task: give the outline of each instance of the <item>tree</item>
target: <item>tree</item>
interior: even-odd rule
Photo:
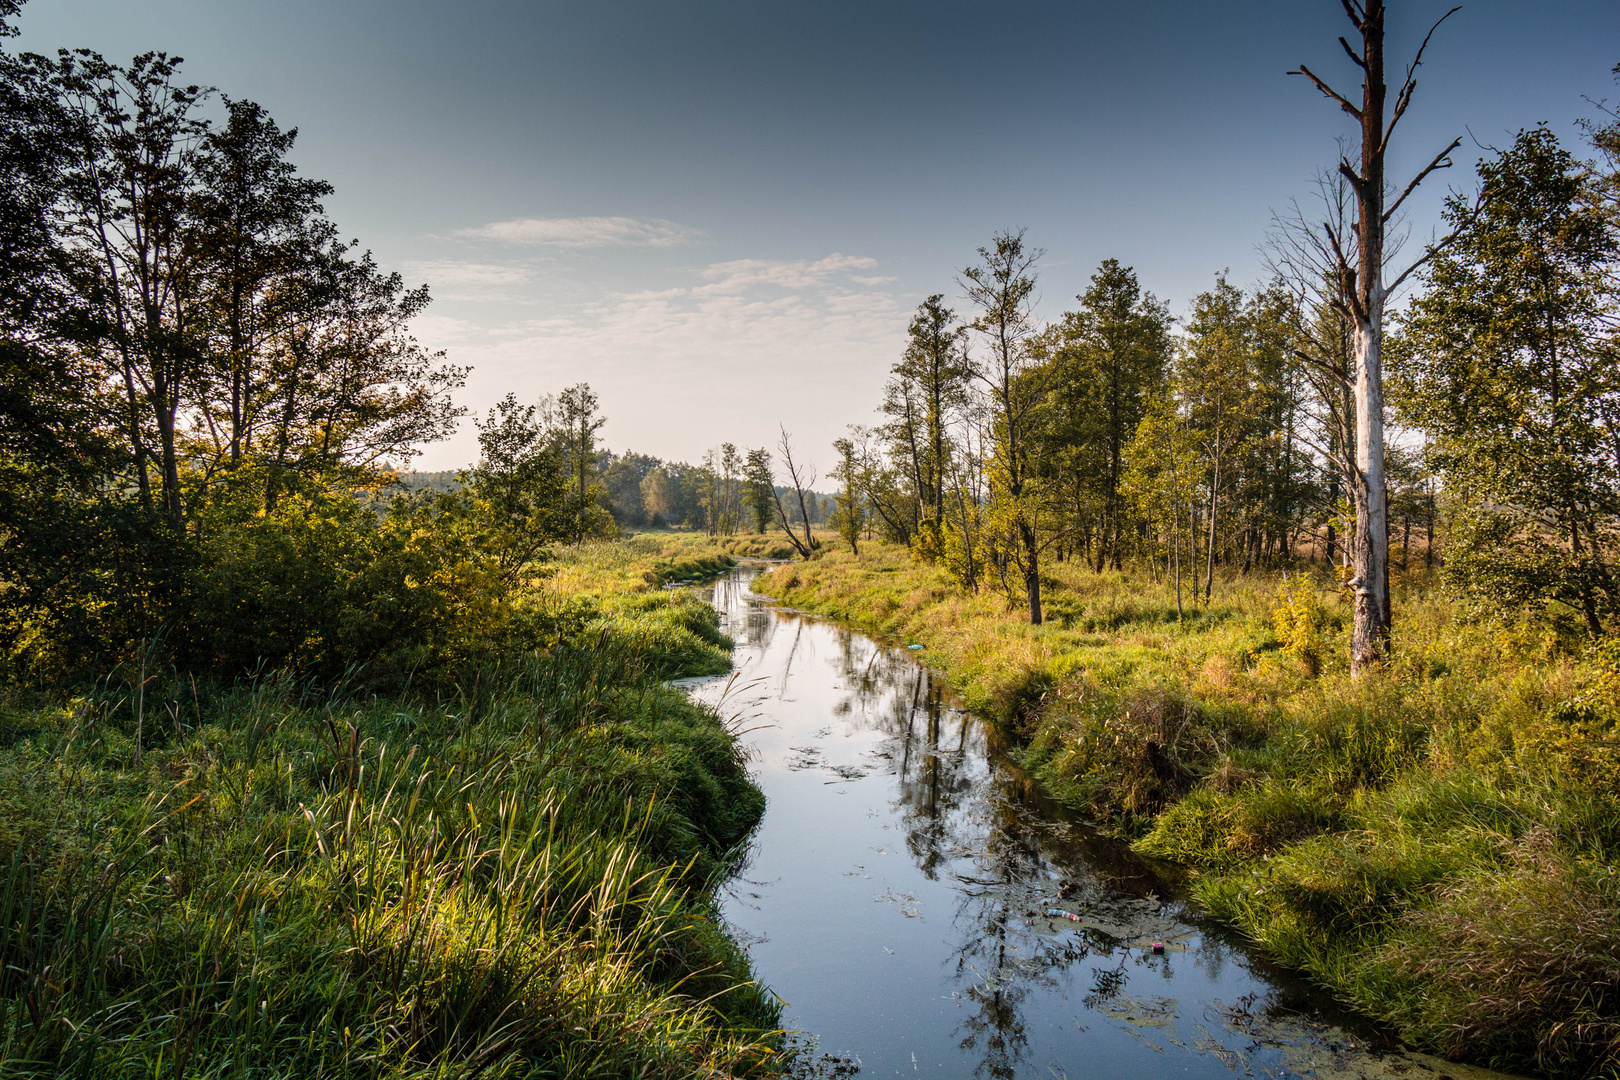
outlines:
[[[1186,406],[1188,425],[1203,454],[1207,492],[1205,604],[1211,600],[1222,496],[1235,479],[1232,459],[1238,447],[1251,435],[1258,401],[1252,381],[1250,325],[1242,292],[1219,275],[1214,288],[1196,297],[1177,365],[1177,389]]]
[[[718,458],[720,487],[720,511],[718,517],[719,530],[722,535],[733,535],[737,530],[741,520],[741,488],[743,459],[734,444],[726,442],[721,445]]]
[[[643,492],[644,479],[662,464],[658,458],[627,451],[621,454],[605,456],[606,464],[599,470],[602,489],[602,504],[612,515],[616,525],[639,527],[647,523],[648,512]]]
[[[51,74],[59,93],[71,110],[79,143],[64,177],[66,224],[79,252],[77,292],[91,300],[125,396],[123,420],[143,507],[153,507],[151,468],[157,466],[161,507],[175,531],[182,526],[179,425],[184,392],[200,375],[197,259],[188,218],[196,158],[207,128],[196,111],[210,93],[197,86],[178,84],[179,61],[160,53],[142,54],[124,69],[87,50],[61,54]]]
[[[482,526],[481,547],[495,556],[503,582],[510,585],[518,583],[526,567],[544,557],[547,544],[569,538],[570,521],[566,506],[569,479],[562,450],[547,424],[546,409],[536,405],[521,406],[510,392],[478,423],[480,456],[478,464],[462,474],[463,487]]]
[[[598,413],[598,400],[587,383],[579,383],[562,391],[556,399],[556,421],[566,452],[568,465],[573,481],[571,516],[574,542],[579,544],[595,525],[591,511],[596,501],[595,485],[589,481],[595,465],[596,433],[608,419]]]
[[[1609,275],[1620,252],[1620,240],[1592,192],[1586,170],[1544,126],[1520,132],[1512,148],[1479,165],[1481,189],[1475,204],[1453,195],[1444,211],[1454,237],[1423,271],[1427,289],[1405,316],[1392,354],[1400,412],[1434,436],[1433,456],[1459,506],[1446,572],[1479,609],[1498,614],[1525,603],[1559,601],[1579,611],[1589,633],[1599,635],[1620,616],[1620,593],[1612,573],[1620,524],[1620,432],[1613,420],[1620,387],[1612,334],[1616,309]]]
[[[660,466],[648,472],[641,482],[641,495],[646,512],[655,522],[677,514],[677,493],[667,468]]]
[[[1154,399],[1123,452],[1125,467],[1122,486],[1140,515],[1164,534],[1168,576],[1173,576],[1178,618],[1183,615],[1181,556],[1184,540],[1192,534],[1191,518],[1204,473],[1196,437],[1167,395]]]
[[[882,408],[890,420],[884,431],[898,459],[904,461],[911,488],[915,494],[917,528],[927,536],[924,555],[937,556],[951,449],[949,426],[952,418],[966,403],[971,369],[963,350],[964,328],[956,324],[956,314],[942,303],[942,294],[933,294],[920,304],[909,326],[906,350],[892,369]]]
[[[1354,556],[1348,547],[1339,546],[1339,522],[1354,519],[1354,508],[1344,513],[1343,494],[1356,488],[1356,410],[1350,373],[1353,369],[1354,332],[1347,307],[1338,300],[1341,278],[1334,238],[1351,235],[1354,196],[1342,172],[1320,173],[1316,179],[1317,200],[1331,227],[1323,229],[1295,201],[1286,215],[1275,215],[1263,252],[1274,277],[1274,287],[1287,291],[1293,372],[1304,384],[1298,396],[1299,415],[1292,431],[1325,466],[1325,482],[1315,492],[1314,524],[1321,527],[1326,561],[1336,564],[1342,552],[1348,564]]]
[[[1053,394],[1057,412],[1048,435],[1057,444],[1050,456],[1072,487],[1069,497],[1077,529],[1088,539],[1097,538],[1095,564],[1100,573],[1106,564],[1120,569],[1127,522],[1121,488],[1124,467],[1123,450],[1143,418],[1149,401],[1162,389],[1171,350],[1169,312],[1151,293],[1143,294],[1134,271],[1111,258],[1102,263],[1080,301],[1079,311],[1064,313],[1056,332]]]
[[[833,445],[840,461],[831,474],[840,481],[841,486],[837,497],[836,526],[841,537],[850,547],[852,554],[858,554],[858,539],[864,520],[860,483],[861,477],[861,461],[856,445],[849,437],[841,437]]]
[[[1036,284],[1035,268],[1045,251],[1025,246],[1024,233],[997,233],[989,248],[978,248],[979,262],[962,271],[961,285],[978,314],[970,325],[984,355],[974,361],[973,375],[986,389],[994,411],[993,454],[990,464],[992,513],[1006,533],[1005,553],[1020,570],[1030,624],[1038,625],[1043,621],[1039,568],[1042,546],[1035,503],[1038,465],[1032,458],[1038,426],[1037,411],[1044,397],[1045,377],[1033,371],[1030,341],[1037,329],[1032,307]]]
[[[774,482],[770,452],[763,448],[748,450],[744,465],[745,499],[752,513],[756,532],[762,535],[769,529],[772,515],[774,495]]]
[[[1334,256],[1334,288],[1328,297],[1353,326],[1353,371],[1336,370],[1334,375],[1354,387],[1356,460],[1350,489],[1356,512],[1352,586],[1355,598],[1350,654],[1353,675],[1379,663],[1386,651],[1390,627],[1382,365],[1382,342],[1386,300],[1417,267],[1409,267],[1385,284],[1386,233],[1390,220],[1429,173],[1446,166],[1461,140],[1453,140],[1386,205],[1386,158],[1390,139],[1411,103],[1417,69],[1436,27],[1458,9],[1454,7],[1432,26],[1409,66],[1386,119],[1387,93],[1384,44],[1386,7],[1382,0],[1341,0],[1360,41],[1359,52],[1341,37],[1340,44],[1363,74],[1361,102],[1358,106],[1302,65],[1296,70],[1356,121],[1362,138],[1358,165],[1342,157],[1338,168],[1353,192],[1357,209],[1353,236],[1340,234],[1331,220],[1324,225]],[[1331,365],[1331,357],[1315,357],[1317,364]]]
[[[296,129],[283,132],[258,104],[226,98],[227,125],[206,131],[196,160],[197,190],[192,199],[190,228],[199,263],[201,317],[206,321],[207,376],[211,385],[201,408],[218,453],[235,470],[252,450],[252,438],[271,389],[267,346],[288,321],[303,315],[316,290],[308,288],[312,259],[330,241],[331,228],[319,220],[321,199],[334,191],[327,182],[301,178],[287,158],[297,137]]]
[[[777,523],[801,558],[808,561],[819,545],[811,533],[812,511],[806,499],[814,500],[814,494],[810,490],[815,481],[814,467],[802,466],[794,460],[790,435],[782,427],[778,449],[790,483],[792,493],[803,529],[802,539],[795,533],[792,520],[780,494],[773,488],[772,496]]]

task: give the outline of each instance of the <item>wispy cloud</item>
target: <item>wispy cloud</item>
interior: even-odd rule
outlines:
[[[459,231],[454,234],[457,238],[489,240],[514,244],[571,248],[619,246],[668,247],[690,242],[702,235],[700,231],[665,220],[614,216],[610,217],[524,218],[501,221]]]
[[[431,285],[458,286],[506,286],[524,283],[532,276],[527,268],[515,265],[447,260],[413,262],[405,266],[411,276],[425,278]]]
[[[786,289],[801,289],[822,287],[832,283],[837,276],[852,270],[869,268],[877,264],[873,258],[834,254],[819,260],[778,261],[746,259],[711,264],[702,274],[711,284],[699,287],[695,292],[738,292],[756,285],[771,285]]]
[[[821,453],[847,422],[865,420],[903,343],[908,310],[901,297],[871,280],[874,259],[837,254],[814,260],[732,260],[697,270],[697,282],[602,296],[590,303],[487,326],[480,335],[463,335],[461,325],[446,326],[453,360],[474,365],[466,402],[477,412],[510,390],[528,398],[588,379],[612,420],[604,434],[611,445],[694,459],[715,439],[726,438],[752,446],[775,444],[777,420],[785,421],[809,456]],[[476,451],[469,428],[453,445],[435,449],[432,461],[469,459]],[[761,401],[780,403],[780,410],[759,408]]]
[[[520,303],[531,302],[533,271],[523,265],[455,260],[433,260],[408,263],[405,268],[407,275],[426,282],[436,299],[470,302]]]

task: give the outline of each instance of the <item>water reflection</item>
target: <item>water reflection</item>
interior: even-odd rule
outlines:
[[[712,598],[737,644],[738,675],[693,688],[747,728],[769,807],[746,870],[731,884],[725,915],[750,947],[760,977],[787,1001],[792,1021],[819,1036],[823,1049],[856,1055],[865,1075],[1020,1077],[1153,1075],[1228,1076],[1234,1070],[1278,1077],[1331,1068],[1346,1076],[1423,1075],[1424,1064],[1406,1057],[1390,1072],[1365,1040],[1299,1014],[1324,1007],[1307,989],[1263,969],[1228,940],[1200,924],[1145,863],[1043,802],[987,742],[986,730],[912,653],[839,626],[772,607],[747,589],[753,573],[742,570],[714,584]]]

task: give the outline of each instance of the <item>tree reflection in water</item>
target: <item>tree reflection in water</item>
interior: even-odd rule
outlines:
[[[838,670],[846,695],[838,712],[846,720],[884,735],[881,753],[898,782],[898,810],[910,855],[927,878],[949,880],[958,898],[952,924],[956,943],[946,964],[958,996],[975,1007],[959,1024],[958,1046],[976,1058],[975,1075],[1006,1079],[1017,1074],[1029,1041],[1023,1010],[1032,993],[1069,996],[1077,973],[1092,973],[1092,984],[1081,1000],[1093,1010],[1124,994],[1133,955],[1122,943],[1097,930],[1056,925],[1044,913],[1053,904],[1112,908],[1120,895],[1149,896],[1154,877],[1115,845],[1093,839],[1090,854],[1056,807],[1031,805],[1027,783],[1010,768],[993,764],[985,729],[960,707],[943,680],[899,649],[877,645],[863,635],[840,629]],[[1120,962],[1095,972],[1079,963],[1093,956]],[[1170,957],[1135,957],[1138,963],[1162,970]]]
[[[801,816],[776,834],[803,846],[809,861],[793,864],[793,849],[776,848],[773,875],[787,870],[788,885],[766,873],[739,902],[762,915],[755,929],[782,932],[776,956],[821,1017],[833,1019],[842,1038],[871,1052],[883,1074],[916,1072],[919,1058],[900,1059],[899,1044],[937,1056],[920,1064],[942,1075],[1060,1075],[1055,1064],[1081,1053],[1116,1065],[1170,1043],[1200,1062],[1183,1065],[1192,1075],[1223,1076],[1228,1068],[1272,1070],[1302,1038],[1323,1043],[1323,1024],[1279,1021],[1279,1012],[1320,1013],[1323,1002],[1300,986],[1256,966],[1180,908],[1156,897],[1161,880],[1124,845],[1104,838],[1041,798],[993,743],[993,730],[979,724],[914,654],[839,626],[774,609],[750,593],[745,572],[717,581],[713,597],[748,669],[716,696],[739,727],[783,724],[780,731],[759,738],[771,747],[762,767],[777,778],[784,805]],[[879,856],[891,853],[878,828],[901,833],[911,867],[898,874],[863,865],[875,840]],[[910,924],[900,937],[865,905],[868,899],[895,902]],[[906,967],[879,967],[878,944],[909,942]],[[888,993],[905,1002],[904,1014],[890,998],[851,1008],[842,988],[869,980],[854,996]],[[826,797],[857,792],[880,801],[855,819],[856,801]],[[1173,942],[1169,953],[1155,956],[1143,946],[1160,936]],[[1053,906],[1084,916],[1079,922],[1047,917]],[[1184,1004],[1162,995],[1177,974]],[[1239,1003],[1230,1009],[1214,996],[1217,990]],[[938,970],[937,991],[925,973]],[[917,1031],[896,1029],[915,1018]]]

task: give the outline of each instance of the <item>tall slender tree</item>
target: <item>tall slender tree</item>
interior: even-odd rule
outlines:
[[[1411,179],[1387,205],[1386,161],[1391,137],[1408,110],[1416,87],[1416,73],[1435,29],[1459,8],[1453,8],[1432,26],[1407,69],[1392,103],[1388,102],[1385,47],[1386,5],[1380,0],[1340,0],[1360,42],[1358,47],[1341,37],[1338,42],[1363,75],[1359,104],[1337,91],[1303,64],[1297,70],[1358,124],[1361,142],[1358,163],[1342,157],[1338,169],[1354,193],[1356,213],[1351,236],[1338,233],[1332,220],[1324,224],[1334,256],[1335,282],[1329,298],[1353,326],[1353,370],[1335,373],[1354,389],[1356,458],[1350,489],[1356,512],[1353,565],[1354,614],[1350,650],[1351,673],[1358,674],[1381,661],[1387,648],[1391,620],[1388,579],[1388,534],[1382,364],[1382,346],[1386,300],[1416,268],[1417,263],[1386,280],[1387,233],[1392,218],[1419,184],[1434,171],[1447,166],[1461,139],[1454,140]],[[1316,357],[1318,363],[1329,364],[1332,358]]]
[[[952,416],[963,406],[968,388],[969,368],[962,350],[965,329],[956,323],[955,313],[944,305],[942,294],[933,294],[921,302],[908,328],[908,342],[901,360],[893,366],[882,409],[890,419],[886,432],[897,456],[904,461],[917,502],[918,531],[927,534],[925,546],[930,557],[937,555],[951,445],[949,428]]]
[[[570,471],[574,484],[573,499],[574,539],[576,543],[582,542],[589,527],[589,511],[594,502],[593,486],[589,481],[595,463],[596,433],[607,421],[598,411],[598,399],[587,383],[579,383],[562,391],[558,396],[556,406],[558,425],[567,450]]]
[[[974,361],[973,376],[985,387],[994,411],[994,452],[991,464],[992,501],[1006,533],[1005,553],[1020,572],[1030,624],[1039,625],[1043,620],[1040,578],[1042,544],[1035,501],[1039,470],[1035,457],[1038,410],[1044,400],[1047,376],[1034,367],[1030,344],[1039,328],[1034,315],[1036,268],[1045,251],[1026,245],[1023,231],[997,233],[990,246],[978,249],[979,262],[963,270],[961,280],[966,297],[978,311],[970,327],[979,342],[981,355]]]

